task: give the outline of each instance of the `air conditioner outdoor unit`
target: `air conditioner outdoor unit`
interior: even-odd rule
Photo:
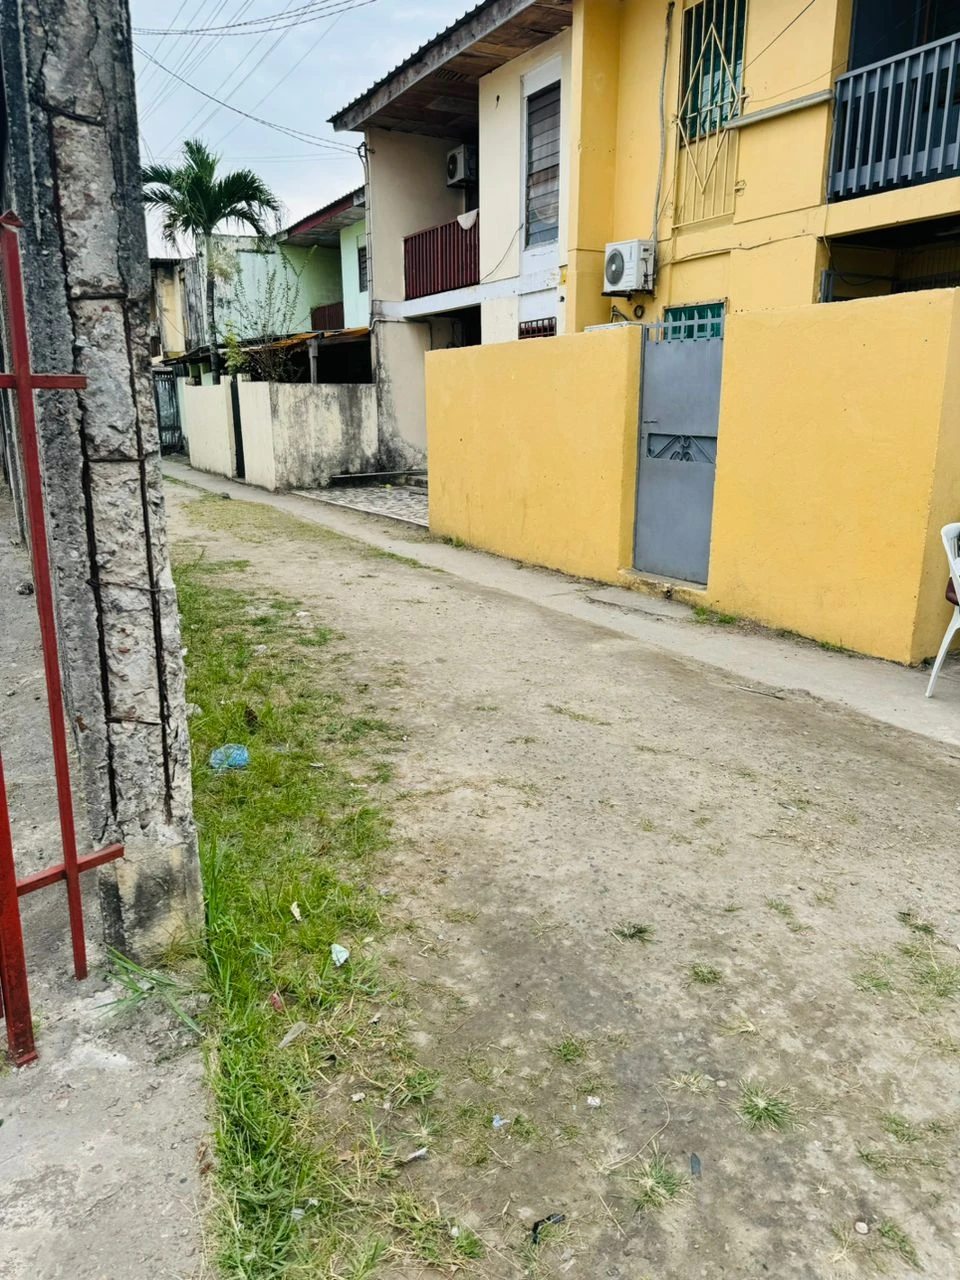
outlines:
[[[460,187],[477,182],[478,158],[478,150],[475,145],[467,144],[462,144],[449,152],[447,156],[447,186],[452,187]]]
[[[605,251],[604,270],[604,296],[626,296],[635,292],[652,292],[654,286],[655,252],[654,242],[649,240],[631,240],[607,244]]]

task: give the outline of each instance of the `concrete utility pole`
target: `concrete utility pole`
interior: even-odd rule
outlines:
[[[33,366],[40,371],[74,369],[89,379],[86,391],[43,393],[37,404],[63,670],[90,834],[96,843],[123,842],[127,857],[99,872],[106,941],[133,956],[148,957],[178,936],[201,929],[203,908],[192,807],[180,632],[166,542],[157,427],[147,360],[148,255],[139,181],[140,164],[129,14],[125,0],[0,0],[0,168],[3,208],[13,208],[24,222],[21,239]]]

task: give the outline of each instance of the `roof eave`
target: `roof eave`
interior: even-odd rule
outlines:
[[[408,89],[533,4],[536,0],[486,0],[424,45],[386,76],[328,120],[336,131],[358,131],[385,106]]]

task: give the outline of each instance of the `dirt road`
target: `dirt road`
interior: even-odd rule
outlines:
[[[344,639],[347,679],[402,732],[385,798],[396,827],[388,879],[404,929],[391,944],[399,972],[415,994],[414,1037],[423,1060],[440,1071],[453,1121],[403,1177],[477,1231],[488,1248],[472,1272],[489,1279],[523,1274],[661,1280],[787,1280],[867,1274],[960,1276],[960,1212],[954,1192],[960,1075],[957,755],[953,750],[799,696],[777,696],[691,662],[652,653],[628,638],[326,534],[271,510],[168,487],[169,518],[180,555],[247,561],[230,576],[246,591],[283,592]],[[533,1224],[553,1214],[564,1216],[533,1243]]]

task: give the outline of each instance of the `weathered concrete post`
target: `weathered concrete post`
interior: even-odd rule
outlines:
[[[129,15],[125,0],[0,0],[0,67],[3,83],[3,205],[14,209],[25,223],[21,239],[34,366],[39,370],[78,370],[90,380],[85,392],[45,393],[37,398],[62,659],[90,832],[97,844],[118,840],[126,844],[126,859],[99,872],[106,940],[129,954],[148,957],[176,937],[202,927],[202,901],[192,809],[179,625],[166,545],[157,427],[147,364],[148,257],[142,207]]]

